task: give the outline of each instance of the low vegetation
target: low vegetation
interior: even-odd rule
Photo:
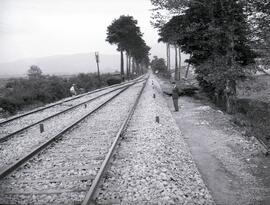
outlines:
[[[242,82],[243,81],[238,82],[237,87],[237,97],[240,98],[255,99],[260,101],[267,102],[270,104],[270,76],[268,75],[259,75],[257,76],[253,76],[252,78],[246,79],[246,80]]]
[[[76,85],[80,92],[85,92],[93,90],[98,88],[104,86],[115,84],[120,82],[119,78],[116,77],[111,74],[102,74],[100,83],[96,73],[89,73],[85,74],[83,73],[76,75],[68,77],[62,77],[51,75],[43,75],[41,69],[36,66],[31,66],[28,72],[28,78],[17,78],[6,80],[5,84],[6,85],[0,88],[0,107],[4,112],[9,114],[13,114],[20,110],[30,107],[36,107],[36,106],[54,102],[63,98],[68,97],[71,95],[69,90],[72,84],[76,84]]]
[[[248,79],[243,82],[238,82],[237,87],[237,99],[236,103],[237,113],[235,116],[234,121],[241,126],[245,127],[247,131],[247,135],[251,136],[255,136],[265,143],[268,146],[270,146],[269,142],[270,138],[269,134],[270,130],[269,122],[270,116],[270,75],[259,75]]]

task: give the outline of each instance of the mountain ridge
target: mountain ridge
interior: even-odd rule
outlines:
[[[26,75],[27,71],[31,65],[36,65],[40,67],[44,74],[64,75],[66,74],[70,75],[71,74],[92,72],[96,72],[97,69],[94,52],[89,53],[82,53],[70,54],[64,55],[66,54],[55,55],[43,57],[32,58],[28,58],[17,60],[12,62],[8,62],[0,63],[0,77],[9,76],[22,76]],[[120,60],[120,56],[116,55],[100,54],[100,72],[103,73],[113,72],[119,70]]]

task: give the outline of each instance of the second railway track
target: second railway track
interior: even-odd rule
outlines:
[[[60,115],[78,107],[82,105],[90,102],[98,98],[129,85],[134,82],[129,82],[127,83],[102,89],[85,94],[81,95],[81,96],[61,101],[49,106],[44,107],[27,113],[22,115],[17,116],[0,123],[0,143],[7,140],[16,134],[21,132],[35,125],[52,118],[56,116]]]
[[[123,121],[128,115],[144,84],[143,81],[128,88],[128,91],[123,92],[106,106],[99,110],[89,118],[87,117],[79,124],[75,126],[69,131],[62,134],[60,141],[54,143],[43,150],[40,154],[35,156],[23,166],[0,181],[0,203],[39,204],[49,204],[47,203],[60,204],[66,203],[68,204],[81,203],[101,165],[114,139],[113,137],[118,133]]]
[[[81,98],[89,96],[92,97],[91,95],[92,95],[99,92],[99,93],[113,88],[128,84],[132,82],[133,81],[139,80],[143,78],[143,76],[141,76],[136,79],[128,82],[127,82],[102,88],[92,91],[73,97],[67,98],[51,104],[47,105],[43,107],[38,108],[28,112],[17,115],[16,115],[5,120],[1,120],[0,123],[0,127],[9,123],[12,123],[19,119],[19,120],[25,117],[38,113],[40,114],[43,111],[54,107],[60,105],[60,106],[65,104],[66,103],[73,102],[73,104],[76,100],[80,100]],[[68,103],[67,106],[69,105]],[[2,133],[1,131],[0,134]]]
[[[65,113],[50,119],[43,123],[45,127],[45,132],[41,133],[38,126],[34,126],[20,133],[17,133],[16,136],[0,144],[0,174],[5,171],[5,169],[13,164],[30,151],[34,149],[52,136],[57,134],[67,127],[73,122],[81,118],[85,113],[90,112],[100,105],[108,100],[112,97],[118,94],[118,93],[132,85],[132,83],[113,90],[106,93],[109,93],[106,95],[101,94],[99,98],[95,98],[95,101],[90,101],[69,111]]]

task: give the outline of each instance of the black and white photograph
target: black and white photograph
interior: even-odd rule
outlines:
[[[0,0],[0,205],[270,205],[270,0]]]

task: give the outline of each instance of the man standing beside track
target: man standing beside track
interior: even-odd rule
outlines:
[[[178,90],[177,86],[175,82],[172,82],[173,87],[172,90],[172,96],[174,107],[176,112],[179,111],[178,101],[179,95],[179,88]]]
[[[74,83],[70,89],[71,94],[72,96],[77,95],[76,86]]]

